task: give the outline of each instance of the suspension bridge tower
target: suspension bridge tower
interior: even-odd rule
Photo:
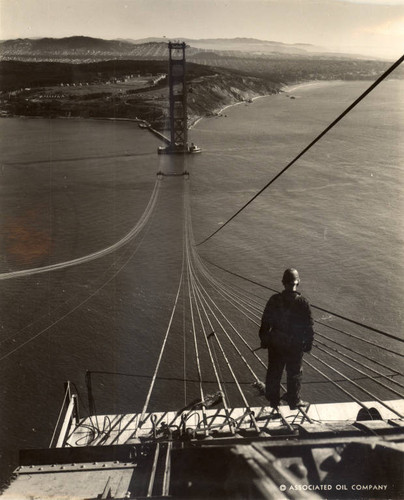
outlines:
[[[168,46],[169,50],[169,91],[170,135],[170,144],[169,149],[175,151],[182,152],[186,152],[188,139],[187,92],[185,77],[186,73],[186,62],[185,58],[186,42],[169,42]]]
[[[201,148],[192,143],[191,146],[188,146],[188,124],[187,101],[186,68],[185,52],[186,48],[186,42],[168,42],[169,56],[169,116],[170,138],[164,138],[169,146],[158,148],[158,154],[192,154],[202,152]]]

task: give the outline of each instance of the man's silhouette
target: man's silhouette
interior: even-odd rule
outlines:
[[[287,379],[287,393],[282,396],[282,400],[286,401],[292,410],[308,404],[300,399],[303,353],[311,351],[314,334],[312,314],[309,303],[296,289],[300,282],[299,275],[296,269],[290,268],[283,273],[282,282],[285,288],[283,292],[272,295],[266,305],[262,318],[259,334],[262,348],[268,348],[268,366],[265,393],[270,405],[277,408],[280,403],[280,385],[283,371],[286,365]]]

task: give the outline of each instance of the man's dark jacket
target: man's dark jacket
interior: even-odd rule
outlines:
[[[262,318],[259,334],[261,341],[261,347],[266,348],[270,347],[271,341],[271,336],[275,339],[276,336],[274,330],[282,331],[290,339],[291,347],[306,352],[311,350],[314,335],[313,326],[313,320],[309,303],[301,294],[295,291],[285,291],[271,296],[266,305]]]

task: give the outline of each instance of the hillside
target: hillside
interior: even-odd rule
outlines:
[[[191,47],[207,51],[223,52],[234,51],[243,52],[251,54],[274,54],[307,55],[311,53],[324,53],[326,51],[320,47],[308,44],[288,44],[280,42],[262,40],[251,38],[238,38],[191,39],[187,38],[180,38]],[[157,43],[168,42],[165,38],[152,37],[136,40],[125,40],[135,44],[149,43],[152,42]]]
[[[372,79],[387,67],[387,62],[377,60],[355,59],[318,52],[319,48],[302,44],[289,45],[278,42],[257,40],[245,38],[225,39],[186,40],[187,45],[186,58],[189,63],[195,63],[217,69],[224,68],[244,75],[257,77],[279,83],[318,79]],[[115,60],[118,68],[122,65],[129,65],[128,61],[138,61],[150,66],[151,72],[159,71],[167,71],[168,51],[166,39],[153,38],[140,40],[107,40],[78,36],[59,39],[52,38],[8,40],[0,43],[0,60],[6,73],[1,76],[1,89],[10,88],[8,83],[12,80],[9,69],[4,64],[12,61],[38,63],[73,63],[77,68],[58,67],[60,71],[69,71],[73,74],[88,71],[86,64],[97,62]],[[44,77],[34,65],[28,68],[32,70],[38,85],[45,83],[50,74],[57,72],[57,67],[46,67]],[[21,87],[33,85],[31,75],[26,76],[20,71]],[[62,74],[65,81],[69,76]],[[18,72],[17,64],[13,69]]]
[[[289,58],[279,58],[269,60],[263,56],[254,58],[248,57],[244,58],[219,56],[215,53],[202,52],[193,58],[197,64],[188,59],[187,68],[188,79],[224,72],[230,72],[245,77],[261,78],[266,82],[278,85],[311,80],[326,80],[341,79],[346,80],[373,79],[379,75],[388,67],[388,63],[377,61],[354,61],[330,59],[315,60],[311,59]],[[135,60],[113,60],[82,64],[53,62],[0,61],[0,91],[10,91],[28,87],[35,87],[57,85],[62,82],[70,84],[84,82],[91,82],[114,77],[118,77],[133,73],[146,73],[155,74],[168,72],[168,65],[167,60],[145,59]],[[395,77],[403,74],[403,70],[395,72]]]
[[[162,38],[150,38],[138,40],[109,40],[80,36],[63,38],[19,39],[0,42],[0,60],[41,61],[82,63],[113,59],[168,59],[167,39]],[[307,44],[287,44],[279,42],[258,40],[249,38],[235,38],[233,39],[184,39],[188,46],[187,53],[187,59],[193,61],[195,57],[200,59],[200,53],[214,53],[218,57],[250,58],[265,56],[271,58],[284,57],[343,59],[349,60],[355,59],[369,59],[362,56],[329,53],[322,48]]]
[[[34,63],[3,61],[0,65],[1,110],[6,116],[20,115],[27,116],[115,118],[138,119],[147,120],[157,128],[163,128],[167,120],[168,108],[168,88],[165,73],[168,63],[160,61],[111,61],[79,65],[62,63]],[[281,85],[263,79],[243,75],[231,70],[221,70],[199,65],[188,63],[187,68],[188,94],[188,112],[191,123],[199,117],[213,114],[225,105],[248,100],[256,96],[278,92]],[[154,85],[152,75],[160,75],[160,81]]]
[[[88,63],[102,60],[121,59],[156,59],[167,60],[168,56],[167,43],[154,43],[154,42],[137,45],[129,42],[114,40],[106,40],[87,37],[78,36],[59,39],[52,38],[34,39],[23,39],[11,40],[0,42],[0,60],[13,60],[39,62],[55,62]]]

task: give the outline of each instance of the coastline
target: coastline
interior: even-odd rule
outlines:
[[[215,115],[221,115],[226,109],[240,105],[245,104],[246,104],[246,101],[241,101],[230,104],[228,104],[222,107],[215,110],[214,111]],[[266,94],[258,96],[251,98],[253,102],[259,99],[268,97],[272,97],[276,95],[280,95],[278,94],[284,91],[282,87],[279,91],[273,94]],[[189,125],[189,131],[193,128],[202,120],[211,117],[204,115],[206,116],[201,116],[197,118],[194,122]]]
[[[297,91],[303,88],[310,87],[316,87],[320,88],[321,87],[328,86],[331,84],[339,84],[337,85],[343,84],[348,82],[348,80],[314,80],[312,81],[303,82],[301,83],[290,86],[286,85],[282,88],[283,93],[284,92],[288,92],[288,93]]]
[[[220,108],[215,109],[213,112],[216,116],[221,115],[226,109],[240,105],[245,104],[246,104],[246,101],[239,101],[234,103],[228,104]],[[205,115],[206,116],[200,116],[193,122],[189,125],[189,130],[190,130],[196,126],[201,120],[212,117],[213,116],[209,116]],[[261,98],[267,97],[271,97],[275,95],[277,95],[282,91],[281,88],[278,92],[271,94],[266,94],[258,96],[251,98],[252,101],[254,101]]]
[[[284,85],[275,93],[271,94],[267,94],[256,96],[250,99],[254,102],[259,99],[277,96],[281,94],[295,92],[301,89],[311,87],[321,87],[326,86],[332,84],[342,84],[346,82],[343,80],[316,80],[312,81],[308,81],[290,85]],[[246,104],[246,101],[241,101],[230,104],[228,104],[214,111],[215,115],[221,115],[226,109],[243,104]],[[207,116],[200,116],[189,126],[189,130],[193,128],[202,120],[211,117]]]

